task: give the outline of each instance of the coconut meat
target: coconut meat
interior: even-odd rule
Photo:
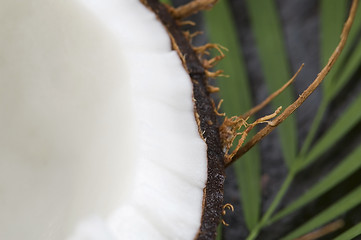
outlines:
[[[201,219],[203,193],[207,173],[206,145],[199,135],[193,109],[191,80],[184,69],[176,52],[171,50],[171,43],[165,30],[154,14],[136,0],[64,0],[60,1],[40,0],[5,0],[0,2],[0,134],[0,239],[14,240],[111,239],[192,239],[197,234]]]

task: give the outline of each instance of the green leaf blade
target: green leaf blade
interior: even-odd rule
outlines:
[[[172,5],[171,0],[161,0],[159,1],[165,4]]]
[[[358,236],[361,235],[361,223],[359,223],[354,226],[341,234],[334,239],[335,240],[349,240],[353,239]]]
[[[245,64],[242,55],[242,50],[239,45],[233,20],[231,18],[231,12],[226,1],[220,0],[213,9],[205,14],[207,27],[211,42],[220,44],[224,46],[230,51],[226,53],[226,58],[221,61],[216,67],[223,70],[231,78],[221,79],[218,82],[221,89],[220,97],[224,100],[222,108],[227,114],[227,116],[240,115],[249,110],[252,106],[251,94],[247,76]],[[258,223],[260,212],[261,199],[260,186],[260,156],[259,149],[256,147],[249,152],[234,164],[234,168],[237,178],[245,220],[248,228],[251,229]]]
[[[349,65],[345,62],[353,63],[358,60],[347,61],[352,55],[355,60],[357,55],[352,47],[357,42],[358,34],[361,29],[361,6],[359,3],[353,25],[350,31],[347,42],[345,46],[343,51],[332,69],[326,78],[324,85],[325,85],[324,89],[327,101],[331,100],[340,89],[346,84],[350,77],[345,76],[344,72],[344,67]],[[344,5],[348,3],[345,1],[330,0],[332,1],[323,0],[322,4],[321,15],[322,29],[326,29],[321,32],[321,46],[325,46],[321,50],[321,57],[323,67],[327,62],[329,57],[330,57],[333,50],[331,52],[331,41],[333,45],[334,43],[333,49],[335,49],[337,45],[340,38],[341,28],[338,34],[331,29],[334,27],[338,29],[343,14],[346,14],[346,10]],[[336,15],[335,24],[333,24],[334,20],[332,15]],[[340,80],[339,75],[344,75]],[[338,37],[336,42],[336,33]],[[334,5],[339,8],[334,8]],[[328,12],[327,14],[324,12]],[[329,54],[327,57],[327,53]]]
[[[315,229],[332,220],[361,203],[361,186],[360,186],[354,190],[350,193],[334,204],[301,226],[293,231],[281,240],[290,240],[294,239]]]
[[[308,151],[312,141],[314,138],[317,130],[321,123],[322,117],[326,110],[327,106],[332,99],[346,84],[351,78],[351,74],[355,72],[354,63],[358,64],[361,62],[355,59],[361,54],[358,46],[356,51],[352,51],[351,47],[357,38],[357,34],[361,28],[361,5],[359,5],[357,11],[355,19],[349,35],[348,40],[343,51],[323,83],[324,98],[323,99],[319,110],[313,122],[308,135],[302,147],[301,154],[302,156]],[[332,1],[322,0],[321,5],[321,65],[325,66],[332,53],[336,47],[339,41],[341,32],[342,31],[340,27],[342,18],[342,16],[346,14],[346,1],[330,0]],[[350,65],[346,63],[350,55],[355,60],[349,60]],[[345,65],[348,70],[343,70]],[[333,15],[337,16],[333,20]]]
[[[350,57],[346,60],[342,70],[333,78],[335,78],[333,82],[335,83],[330,88],[325,94],[328,101],[330,100],[337,95],[337,93],[341,91],[343,88],[348,82],[360,67],[361,63],[361,42],[360,40],[355,48],[352,53]]]
[[[361,103],[361,95],[359,95],[343,114],[333,125],[322,137],[314,146],[307,156],[304,161],[303,167],[305,167],[316,160],[321,155],[335,144],[357,124],[361,121],[361,113],[360,109]]]
[[[295,211],[323,194],[352,174],[356,171],[361,168],[361,147],[359,147],[350,154],[337,166],[325,177],[318,183],[315,185],[304,194],[292,203],[282,210],[271,219],[270,222],[274,222],[278,220]]]
[[[340,33],[342,32],[342,28],[346,18],[347,10],[347,5],[348,7],[347,1],[331,0],[321,0],[320,6],[321,36],[320,34],[321,42],[321,65],[323,66],[327,64],[328,60],[338,43],[340,38]]]
[[[262,67],[267,85],[270,91],[274,92],[286,83],[290,78],[290,68],[285,49],[285,45],[283,39],[282,30],[274,1],[252,0],[247,0],[246,3],[250,17],[252,29],[256,40]],[[297,142],[296,141],[296,124],[294,116],[290,116],[287,120],[282,123],[279,128],[280,139],[286,163],[290,168],[295,159]],[[272,102],[275,109],[280,106],[287,106],[294,101],[294,97],[290,88],[288,88]]]

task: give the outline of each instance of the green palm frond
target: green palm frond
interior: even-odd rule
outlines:
[[[262,148],[254,148],[233,165],[243,213],[242,220],[236,223],[227,220],[232,229],[248,229],[248,233],[227,233],[227,227],[221,227],[223,236],[218,236],[218,239],[293,239],[311,232],[337,219],[344,221],[344,226],[327,236],[327,239],[351,239],[361,234],[361,214],[350,222],[347,216],[361,209],[361,179],[354,176],[361,172],[361,110],[361,91],[353,91],[352,99],[342,105],[342,109],[333,114],[333,110],[339,101],[360,79],[361,57],[361,5],[359,5],[352,29],[343,52],[322,85],[319,102],[310,103],[318,106],[317,113],[310,115],[312,120],[306,136],[301,136],[302,123],[299,116],[303,114],[304,108],[288,119],[277,129],[283,163],[279,161],[270,169],[265,169],[268,152],[261,152]],[[204,15],[206,33],[210,41],[221,45],[229,49],[225,59],[216,67],[225,71],[229,78],[217,80],[217,84],[221,87],[220,98],[224,99],[223,110],[229,116],[242,114],[256,104],[255,95],[259,89],[251,80],[253,75],[262,76],[267,92],[271,93],[282,86],[293,74],[298,63],[290,62],[291,51],[296,49],[286,45],[292,40],[298,41],[285,33],[285,22],[282,11],[287,11],[281,7],[287,1],[263,0],[219,0],[215,7]],[[318,55],[313,55],[319,60],[318,71],[325,65],[338,43],[342,28],[347,17],[351,1],[328,0],[313,1],[314,6],[311,10],[316,12],[317,17],[313,21],[319,20],[318,31],[312,38],[319,42]],[[298,97],[295,92],[302,92],[304,85],[295,83],[296,88],[290,87],[273,101],[269,109],[274,110],[279,106],[287,106]],[[267,186],[267,181],[278,183],[278,179],[267,179],[267,171],[275,171],[282,172],[283,182],[281,186]],[[259,61],[259,69],[253,69],[246,62],[250,54]],[[251,51],[244,47],[244,38],[253,40],[256,51]],[[295,81],[306,81],[302,75]],[[238,24],[245,24],[249,31],[240,31],[246,27]],[[265,195],[265,189],[272,192]],[[242,36],[246,32],[251,36]],[[239,201],[228,197],[234,202]],[[240,9],[235,7],[243,5]],[[307,61],[304,68],[308,67]]]
[[[245,64],[241,53],[242,51],[237,38],[234,25],[232,21],[231,14],[228,4],[224,1],[220,1],[212,10],[205,15],[211,42],[217,43],[227,47],[228,50],[226,58],[221,61],[218,66],[221,69],[228,75],[237,77],[232,77],[221,80],[219,84],[222,90],[220,96],[224,101],[223,109],[227,114],[238,115],[245,112],[253,106]],[[234,168],[237,177],[237,181],[240,189],[240,196],[244,205],[244,214],[246,223],[249,228],[253,228],[257,223],[259,219],[261,199],[259,186],[260,182],[260,157],[258,147],[250,151],[242,160],[235,163]],[[215,34],[222,28],[225,34]]]

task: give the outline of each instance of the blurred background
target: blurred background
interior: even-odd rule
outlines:
[[[361,137],[361,11],[360,6],[345,49],[325,81],[296,112],[275,131],[263,140],[253,149],[226,170],[225,203],[231,203],[236,211],[227,213],[223,220],[230,226],[220,226],[218,239],[260,239],[264,240],[289,239],[361,239]],[[194,15],[190,19],[198,24],[185,30],[192,32],[200,31],[204,33],[194,38],[192,43],[197,46],[210,42],[219,44],[227,48],[226,57],[216,68],[223,69],[228,78],[217,77],[214,84],[221,87],[220,93],[213,97],[224,100],[222,110],[229,117],[242,114],[263,100],[289,80],[304,62],[304,68],[291,86],[268,106],[257,114],[253,120],[272,113],[281,105],[284,109],[298,97],[316,77],[328,60],[339,41],[343,25],[347,18],[352,1],[326,0],[220,0],[212,10]],[[173,0],[171,4],[178,6],[189,1],[183,0]],[[265,125],[259,124],[258,130]]]

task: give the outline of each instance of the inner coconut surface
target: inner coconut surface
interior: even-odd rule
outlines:
[[[171,50],[171,45],[168,35],[154,14],[136,0],[66,0],[60,1],[38,0],[6,0],[0,2],[0,134],[0,239],[15,240],[106,239],[193,239],[199,229],[202,210],[203,189],[206,181],[206,145],[199,135],[193,109],[191,80],[184,69],[176,52]]]

